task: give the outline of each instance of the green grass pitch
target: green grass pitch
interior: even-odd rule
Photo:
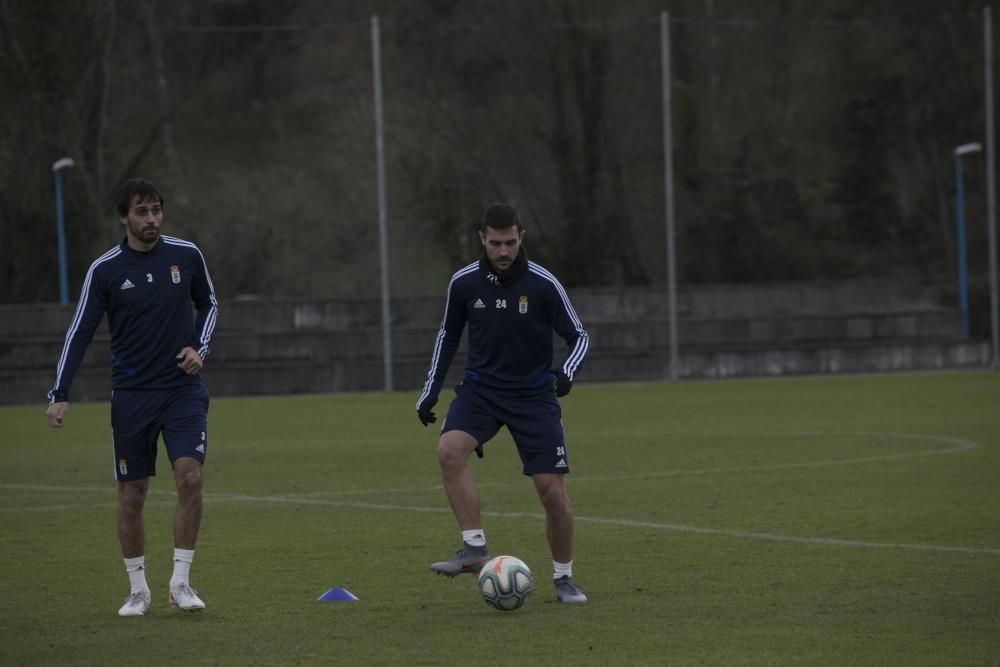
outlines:
[[[122,619],[115,614],[128,589],[114,528],[114,489],[107,404],[71,404],[64,430],[49,430],[42,405],[0,408],[0,665],[330,665],[559,664],[586,665],[1000,665],[1000,373],[976,372],[591,386],[582,381],[562,403],[572,472],[567,481],[576,516],[575,578],[592,602],[576,608],[555,602],[541,508],[505,430],[487,446],[485,460],[469,459],[480,489],[491,553],[518,555],[536,572],[536,590],[522,610],[498,613],[480,601],[473,577],[443,578],[428,572],[428,563],[447,557],[459,546],[458,531],[438,481],[435,430],[420,427],[414,412],[415,392],[212,400],[204,519],[191,579],[209,607],[200,615],[185,615],[167,606],[174,493],[163,450],[147,507],[147,573],[155,598],[146,617]],[[317,596],[338,585],[360,597],[358,602],[316,603]],[[444,414],[450,390],[437,408]]]

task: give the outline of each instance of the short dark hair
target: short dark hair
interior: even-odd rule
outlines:
[[[113,197],[116,210],[119,216],[123,218],[127,216],[132,200],[136,195],[140,195],[140,201],[152,198],[158,201],[161,207],[164,205],[165,201],[162,195],[153,183],[143,178],[130,178],[117,187]]]
[[[491,205],[487,208],[481,223],[481,231],[485,232],[487,228],[501,230],[516,226],[519,232],[523,230],[517,209],[510,204],[498,202]]]

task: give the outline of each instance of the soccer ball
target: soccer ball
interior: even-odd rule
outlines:
[[[507,555],[501,555],[490,560],[482,567],[478,579],[479,590],[484,601],[489,605],[503,611],[513,611],[522,606],[533,590],[533,576],[527,565],[518,558]]]

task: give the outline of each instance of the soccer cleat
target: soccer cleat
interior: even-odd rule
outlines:
[[[454,557],[446,561],[436,562],[430,565],[430,569],[435,573],[453,577],[463,573],[477,574],[485,563],[490,559],[488,549],[485,545],[480,547],[463,543],[463,548],[458,551]]]
[[[576,587],[569,576],[564,575],[554,580],[555,591],[556,599],[562,603],[573,604],[585,604],[588,600],[587,596],[578,589]]]
[[[150,603],[150,595],[149,591],[131,592],[118,612],[118,615],[123,617],[134,616],[142,616],[149,609]]]
[[[169,602],[171,606],[187,612],[196,612],[205,609],[205,603],[198,596],[197,592],[185,583],[171,585],[169,592]]]

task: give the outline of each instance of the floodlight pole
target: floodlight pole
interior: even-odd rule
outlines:
[[[661,77],[664,168],[664,186],[665,208],[667,304],[669,327],[669,380],[678,381],[679,370],[676,273],[675,260],[675,236],[672,143],[670,50],[669,27],[669,14],[663,11],[660,17]]]
[[[985,113],[987,184],[988,236],[990,277],[990,307],[992,366],[993,370],[1000,370],[1000,314],[1000,299],[998,295],[997,243],[996,220],[994,116],[993,101],[993,71],[992,60],[993,54],[991,9],[988,5],[983,11],[984,33],[984,82],[986,102]]]
[[[958,263],[959,299],[962,316],[962,336],[967,338],[970,334],[967,269],[965,210],[964,199],[963,156],[970,154],[981,152],[983,146],[979,143],[967,143],[954,148],[956,183],[956,223],[957,227],[956,240]]]
[[[62,190],[61,176],[60,171],[74,166],[73,158],[64,157],[52,163],[52,170],[54,175],[57,236],[58,270],[59,275],[60,305],[68,305],[68,295],[67,263]]]
[[[371,28],[373,67],[377,186],[379,245],[382,315],[384,385],[385,391],[393,391],[393,380],[388,257],[386,195],[383,130],[383,107],[381,69],[379,17],[376,15],[371,17]]]

